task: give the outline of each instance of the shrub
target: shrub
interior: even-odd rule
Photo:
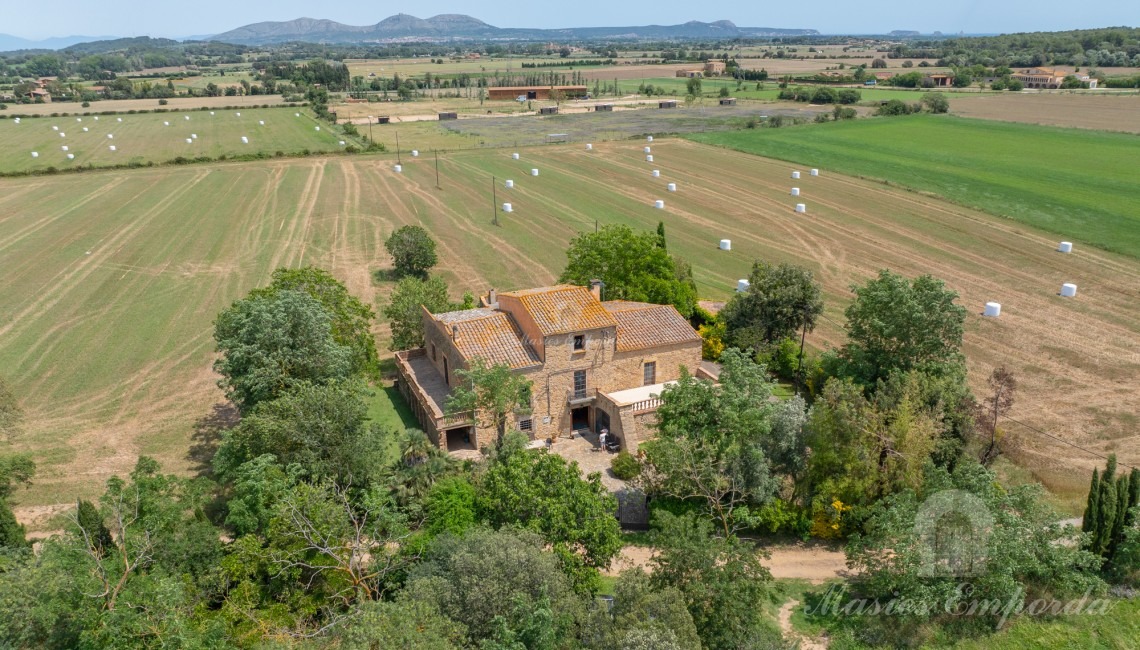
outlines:
[[[641,470],[641,466],[638,460],[631,454],[627,451],[623,450],[616,455],[611,462],[611,468],[614,476],[621,480],[626,481],[631,480],[640,474]]]
[[[922,103],[931,113],[948,113],[949,109],[949,102],[944,94],[935,92],[925,93],[922,97]]]
[[[90,103],[88,101],[84,101],[83,103],[82,101],[81,107],[85,108],[89,108],[90,107]]]
[[[159,99],[159,105],[162,106],[168,105],[168,100],[166,99]]]

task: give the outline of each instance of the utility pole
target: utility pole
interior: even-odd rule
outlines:
[[[804,320],[798,362],[796,388],[796,395],[800,395],[800,389],[803,382],[803,378],[802,374],[803,370],[804,350],[806,339],[807,318],[808,310],[808,306],[804,305]]]
[[[492,175],[492,183],[493,199],[492,203],[493,215],[493,225],[497,226],[499,225],[498,218],[497,189],[497,182],[496,178]]]
[[[369,139],[370,147],[374,142],[372,131],[372,124],[373,116],[368,116],[369,135]]]
[[[437,189],[441,189],[440,185],[439,166],[438,150],[434,151],[435,159],[435,169],[436,173]]]
[[[395,135],[397,151],[398,160],[398,164],[401,164],[400,155],[400,148],[398,136],[398,131],[395,131]]]

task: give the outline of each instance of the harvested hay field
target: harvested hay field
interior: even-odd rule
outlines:
[[[342,135],[340,129],[315,119],[308,112],[298,108],[239,109],[174,111],[140,114],[52,117],[0,120],[0,172],[38,172],[74,169],[82,166],[105,167],[119,165],[141,166],[197,157],[272,156],[278,153],[295,155],[304,152],[334,152],[341,149],[339,142],[360,145],[359,141]]]
[[[965,117],[1043,125],[1135,133],[1140,133],[1140,94],[1132,93],[1092,94],[1088,93],[1072,94],[1048,93],[1020,94],[1006,93],[987,95],[956,95],[951,97],[951,113]]]
[[[702,298],[724,300],[756,258],[805,264],[815,271],[825,287],[828,320],[808,339],[817,349],[843,343],[842,310],[850,299],[849,286],[886,267],[912,276],[928,272],[946,280],[969,310],[965,348],[976,389],[997,363],[1015,370],[1022,388],[1012,417],[1098,452],[1116,451],[1124,463],[1140,464],[1140,440],[1133,427],[1140,400],[1140,261],[1085,247],[1068,256],[1055,252],[1056,237],[947,202],[828,172],[799,181],[808,215],[793,213],[788,164],[682,140],[653,142],[655,164],[646,163],[640,141],[531,148],[514,162],[507,151],[463,151],[440,156],[441,188],[435,186],[434,160],[404,158],[403,174],[392,172],[393,156],[317,158],[1,180],[0,187],[0,250],[10,269],[0,279],[0,363],[31,414],[28,429],[13,447],[34,452],[42,470],[33,488],[16,496],[23,507],[49,506],[94,493],[108,476],[130,470],[138,454],[153,455],[174,471],[195,472],[232,416],[215,384],[211,322],[220,310],[266,280],[275,267],[314,264],[328,268],[368,303],[382,300],[392,285],[373,279],[388,263],[381,241],[396,227],[422,223],[438,241],[442,273],[454,291],[537,286],[553,282],[565,261],[563,250],[575,233],[614,222],[651,230],[663,219],[671,250],[693,263]],[[1022,462],[1056,486],[1078,475],[1083,484],[1096,458],[1011,425]],[[498,189],[499,201],[511,200],[515,212],[492,226],[490,175],[517,181],[514,190]],[[979,315],[987,299],[1004,304],[1000,320],[982,319]],[[1056,296],[1061,282],[1078,282],[1081,294],[1070,301]],[[734,240],[731,253],[716,250],[720,238]],[[664,191],[667,181],[679,184],[676,194]],[[652,208],[655,199],[665,199],[666,210]]]

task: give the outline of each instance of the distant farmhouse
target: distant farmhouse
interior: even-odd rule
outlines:
[[[716,76],[723,75],[726,70],[726,66],[725,62],[717,60],[708,60],[702,68],[689,68],[677,70],[674,75],[679,78],[698,78],[706,76]]]
[[[1034,68],[1022,69],[1014,71],[1011,77],[1021,82],[1025,88],[1046,89],[1056,89],[1060,88],[1065,78],[1071,74],[1063,71],[1058,71],[1053,68]],[[1097,88],[1097,80],[1086,75],[1074,75],[1082,82],[1088,84],[1089,88],[1093,89]]]
[[[663,389],[680,377],[682,367],[699,376],[711,378],[714,373],[701,368],[701,339],[685,318],[671,305],[601,300],[601,282],[591,288],[567,285],[499,293],[492,290],[480,298],[480,308],[437,314],[422,311],[426,347],[397,353],[398,386],[411,405],[424,431],[437,445],[449,451],[481,448],[494,443],[498,432],[480,426],[473,413],[447,413],[447,399],[460,377],[455,373],[478,358],[490,365],[503,363],[532,382],[530,409],[516,415],[510,426],[528,435],[536,443],[577,431],[606,429],[628,449],[649,437]]]

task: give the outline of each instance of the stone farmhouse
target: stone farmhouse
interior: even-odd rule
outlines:
[[[496,442],[497,432],[482,426],[472,413],[448,413],[446,401],[462,370],[478,357],[489,365],[504,364],[531,381],[530,408],[514,415],[513,427],[527,434],[537,444],[576,432],[608,430],[626,448],[634,448],[651,434],[662,389],[679,378],[683,366],[696,375],[712,379],[712,373],[701,368],[701,338],[674,306],[601,299],[601,282],[595,282],[591,288],[567,285],[498,293],[493,289],[480,298],[480,308],[437,314],[422,310],[426,347],[397,353],[398,386],[414,410],[423,429],[436,444],[449,451],[481,448]]]

